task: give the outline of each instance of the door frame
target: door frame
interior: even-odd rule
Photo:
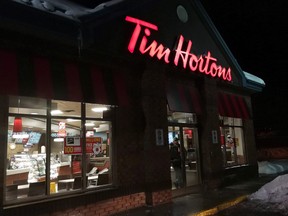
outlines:
[[[199,143],[199,133],[197,125],[197,124],[176,123],[174,123],[168,122],[168,132],[169,134],[169,127],[179,127],[179,133],[178,138],[180,142],[181,150],[181,155],[182,159],[185,155],[184,154],[183,148],[184,150],[184,145],[183,128],[187,128],[196,129],[197,131],[197,142],[195,143],[196,153],[196,168],[197,172],[198,184],[195,184],[196,187],[202,184],[201,171],[201,163]],[[189,186],[187,186],[186,166],[186,159],[184,160],[182,160],[182,167],[185,167],[185,169],[182,169],[182,174],[185,187],[183,188],[186,189],[192,187],[195,185]],[[176,190],[180,190],[182,189],[178,189]]]

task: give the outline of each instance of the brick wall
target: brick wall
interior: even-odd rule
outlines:
[[[167,190],[166,190],[154,192],[152,194],[152,199],[153,205],[157,205],[165,203],[168,203],[172,201],[172,193],[171,189]]]
[[[44,214],[40,216],[110,216],[120,212],[124,212],[128,210],[144,206],[146,205],[145,198],[145,192],[140,192],[142,193],[138,193],[120,197],[110,199],[100,202],[94,204],[90,204],[85,206],[80,206],[63,211],[54,212],[50,214]],[[172,193],[170,189],[168,190],[159,191],[155,192],[152,192],[153,205],[157,205],[170,202],[172,201]]]
[[[41,216],[107,216],[111,215],[131,209],[143,206],[145,205],[145,194],[143,191],[142,193],[138,193],[120,197],[115,198],[107,200],[93,204],[91,204],[84,206],[80,206],[64,211],[51,213],[50,215],[46,214]]]

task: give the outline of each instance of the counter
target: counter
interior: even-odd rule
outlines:
[[[6,171],[6,187],[7,185],[20,184],[27,184],[29,171],[30,171],[30,168],[22,168],[24,169],[7,170]]]

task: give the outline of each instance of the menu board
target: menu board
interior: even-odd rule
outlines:
[[[27,143],[36,144],[38,144],[40,140],[41,136],[41,133],[37,132],[30,132],[29,134],[29,138]]]

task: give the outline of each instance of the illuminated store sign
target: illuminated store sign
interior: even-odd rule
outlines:
[[[151,57],[155,57],[163,61],[168,64],[171,60],[172,57],[174,65],[177,66],[181,64],[184,69],[188,68],[191,72],[199,72],[212,77],[217,77],[227,81],[232,81],[231,70],[232,69],[223,67],[217,64],[217,59],[211,55],[210,51],[205,55],[196,55],[191,53],[192,45],[192,41],[188,40],[186,48],[183,48],[184,41],[184,37],[181,35],[179,36],[176,48],[173,52],[173,57],[171,55],[172,51],[168,48],[154,40],[150,43],[148,40],[152,30],[158,31],[158,27],[156,25],[128,16],[127,16],[125,20],[132,23],[136,24],[128,45],[128,49],[130,53],[134,53],[137,49],[142,54],[148,53]],[[138,49],[135,45],[140,42]]]

